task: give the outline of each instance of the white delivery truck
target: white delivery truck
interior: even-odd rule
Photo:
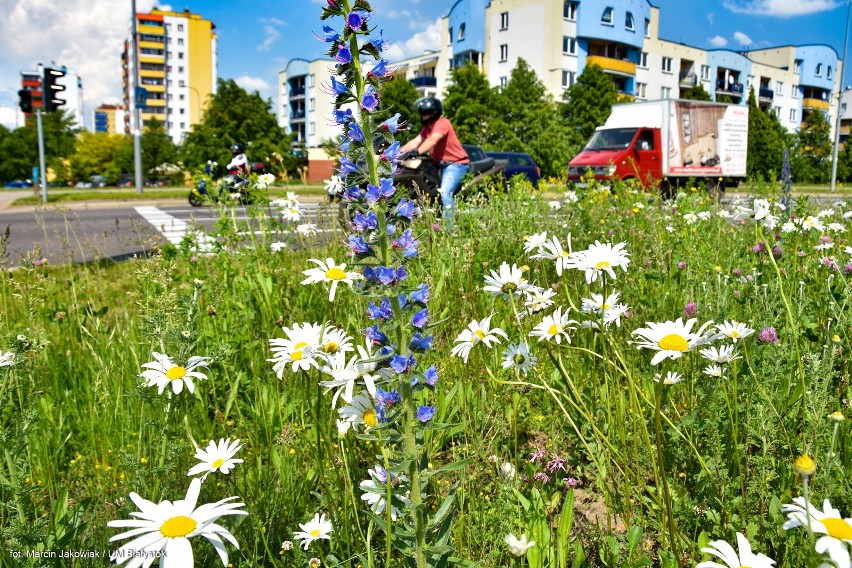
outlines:
[[[568,179],[578,184],[590,168],[597,180],[628,179],[635,178],[646,188],[658,183],[665,194],[691,178],[704,182],[709,190],[723,190],[728,185],[735,185],[746,176],[748,121],[748,107],[702,101],[666,99],[654,101],[640,102],[613,105],[611,114],[604,125],[600,126],[582,151],[569,162]]]

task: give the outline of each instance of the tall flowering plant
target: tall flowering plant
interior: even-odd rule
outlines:
[[[381,33],[370,27],[373,10],[366,0],[328,0],[321,19],[340,22],[339,27],[324,25],[316,38],[331,45],[328,54],[338,63],[325,87],[336,97],[331,119],[341,128],[339,177],[343,184],[351,232],[347,239],[352,258],[350,263],[315,260],[317,267],[306,270],[304,284],[328,284],[331,302],[344,283],[366,299],[365,345],[347,361],[341,348],[329,350],[321,329],[314,340],[306,340],[304,334],[280,342],[294,342],[291,349],[283,345],[275,359],[278,368],[303,363],[315,356],[315,368],[332,377],[319,384],[335,391],[333,406],[344,403],[339,410],[339,432],[360,431],[359,437],[377,441],[382,453],[360,483],[361,499],[370,509],[372,520],[387,533],[386,565],[398,565],[393,557],[402,553],[412,566],[422,567],[446,564],[450,554],[449,539],[452,492],[432,516],[426,515],[428,479],[434,474],[459,465],[429,471],[429,458],[422,443],[424,430],[435,427],[436,406],[429,403],[439,378],[437,368],[422,363],[432,344],[428,303],[430,290],[426,284],[411,281],[407,264],[421,254],[413,223],[420,210],[415,203],[396,189],[393,179],[400,143],[394,140],[399,115],[391,116],[380,105],[379,85],[391,72],[381,55],[386,43]],[[356,384],[365,387],[356,393]]]

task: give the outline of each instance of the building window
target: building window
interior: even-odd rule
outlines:
[[[316,126],[315,122],[311,122],[310,125],[310,135],[315,135],[316,133]]]
[[[796,120],[796,109],[791,109],[790,112],[790,119],[789,117],[790,122],[795,122]]]
[[[503,12],[499,15],[501,19],[500,30],[504,30],[508,29],[509,19],[509,13],[507,12]]]
[[[178,69],[178,73],[183,73],[185,72],[185,68],[183,66],[179,66]]]
[[[791,94],[792,98],[798,98],[798,93],[799,89],[798,85],[792,85],[791,88]]]
[[[462,41],[465,39],[465,35],[466,27],[465,23],[463,23],[459,26],[458,35],[458,41]]]
[[[177,43],[179,45],[184,45],[184,38],[178,38]]]
[[[646,98],[647,88],[647,84],[637,82],[636,87],[636,97],[641,98]]]
[[[775,106],[774,108],[773,106],[773,111],[776,117],[780,119],[781,113],[781,107],[777,106]]]
[[[831,66],[828,66],[827,69],[827,79],[831,80],[832,78],[832,70]]]
[[[647,64],[648,56],[647,52],[640,52],[638,66],[643,68],[647,68],[648,62]]]
[[[179,96],[179,100],[182,101],[186,100],[185,99],[185,95],[184,94],[180,94]],[[172,96],[170,93],[169,98],[171,101]]]
[[[650,36],[650,20],[645,18],[644,23],[644,36],[647,38],[651,37]]]
[[[499,61],[504,62],[508,60],[508,44],[501,44],[499,50],[500,48],[500,57]]]
[[[504,88],[507,87],[508,82],[508,78],[505,76],[503,76],[499,78],[499,84],[500,88]]]
[[[179,110],[179,114],[185,114],[185,108],[181,107]]]
[[[603,12],[601,19],[601,23],[607,25],[614,25],[614,21],[613,17],[614,9],[611,7],[607,7]]]
[[[663,57],[662,60],[662,71],[666,73],[671,73],[672,71],[672,58],[667,57]]]
[[[184,57],[184,52],[178,52],[178,59],[183,59]]]
[[[661,87],[661,98],[664,99],[670,99],[671,97],[671,88],[669,87]]]
[[[572,71],[562,70],[562,88],[565,89],[572,87],[574,85],[575,73]]]
[[[627,11],[629,12],[626,12],[625,21],[625,28],[628,30],[633,31],[634,29],[634,18],[631,12]]]
[[[794,61],[794,71],[795,73],[799,73],[803,61],[799,59],[798,59]]]
[[[784,85],[782,81],[776,81],[775,96],[782,97],[783,97],[783,85]]]
[[[185,87],[186,85],[185,81],[184,80],[180,80],[179,83],[179,87]]]
[[[576,19],[576,15],[577,3],[574,1],[564,1],[563,17],[568,20],[573,21],[577,20]]]
[[[822,75],[822,65],[823,64],[819,63],[816,65],[815,74],[818,78],[819,77]]]
[[[309,109],[310,111],[314,111],[315,109],[315,100],[314,98],[310,98],[309,101]]]
[[[453,43],[453,29],[451,26],[448,31],[449,40],[448,43],[451,44]]]
[[[701,79],[704,80],[709,80],[710,78],[710,67],[706,65],[701,65]]]
[[[563,44],[562,49],[564,54],[576,55],[576,42],[575,38],[572,38],[567,36],[563,36]]]
[[[186,127],[186,123],[185,122],[181,122],[180,124],[180,128],[183,129],[187,128]]]

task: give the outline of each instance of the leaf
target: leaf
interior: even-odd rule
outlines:
[[[556,545],[558,564],[560,566],[566,566],[570,547],[570,535],[573,523],[574,505],[574,492],[571,488],[566,494],[559,520],[559,524],[557,530],[557,536]]]
[[[523,496],[515,487],[511,488],[518,498],[522,506],[526,512],[530,512],[530,501]]]

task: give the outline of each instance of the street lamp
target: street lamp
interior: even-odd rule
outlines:
[[[837,112],[835,128],[835,136],[833,154],[832,171],[830,189],[831,193],[835,191],[838,158],[839,152],[839,143],[841,120],[841,100],[843,89],[838,89],[838,100],[836,112]],[[850,9],[852,9],[852,0],[847,1],[847,10],[846,23],[843,48],[842,71],[839,78],[842,86],[843,82],[843,75],[845,74],[847,61],[847,50],[849,31],[849,23]]]

